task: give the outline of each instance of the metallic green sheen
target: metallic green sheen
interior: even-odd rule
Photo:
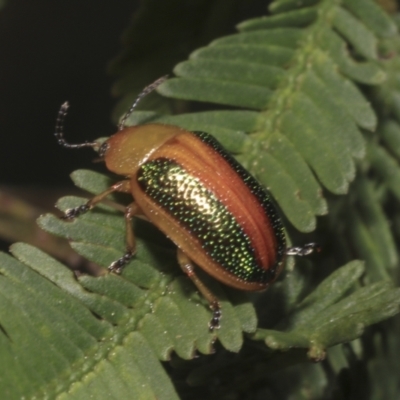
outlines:
[[[286,239],[284,229],[281,218],[271,198],[269,193],[241,164],[237,162],[213,136],[205,132],[197,131],[191,133],[199,138],[202,142],[210,147],[224,159],[238,175],[253,195],[257,198],[259,203],[263,209],[270,222],[277,245],[277,251],[275,264],[270,267],[271,278],[274,278],[285,255],[286,251]]]
[[[199,179],[189,174],[184,168],[174,161],[166,158],[159,158],[144,163],[138,171],[137,180],[140,187],[147,196],[175,219],[176,223],[199,241],[204,252],[225,269],[238,278],[248,282],[268,283],[273,279],[275,270],[265,270],[258,265],[251,241],[235,218],[213,193],[206,188]]]

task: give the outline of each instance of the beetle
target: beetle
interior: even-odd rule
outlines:
[[[130,193],[134,200],[125,210],[126,232],[126,253],[108,267],[109,271],[119,273],[135,254],[135,239],[131,222],[134,216],[144,217],[166,234],[177,245],[177,260],[184,273],[189,277],[208,302],[213,314],[209,325],[210,331],[220,327],[221,311],[219,301],[196,275],[195,264],[219,281],[233,288],[250,291],[264,290],[276,279],[282,269],[286,255],[307,255],[319,248],[317,244],[310,243],[303,246],[286,248],[286,240],[282,221],[266,189],[242,166],[231,156],[213,136],[203,132],[192,132],[175,126],[155,123],[127,127],[125,123],[141,99],[166,80],[162,77],[144,89],[120,122],[118,132],[101,144],[94,142],[72,144],[65,142],[63,129],[64,121],[69,106],[67,102],[62,105],[58,113],[55,134],[59,144],[67,148],[91,147],[98,152],[110,171],[125,178],[91,199],[86,204],[67,210],[63,218],[71,220],[88,211],[110,194],[116,192]]]

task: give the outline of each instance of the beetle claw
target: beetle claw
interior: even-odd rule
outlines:
[[[81,215],[89,211],[91,208],[89,205],[85,204],[74,208],[68,209],[66,210],[64,216],[61,218],[67,220],[72,220]]]
[[[210,331],[214,331],[216,329],[220,329],[220,322],[222,315],[221,308],[220,310],[220,306],[218,303],[214,303],[210,305],[210,307],[213,311],[213,315],[211,320],[209,323],[209,329]]]
[[[311,243],[306,244],[303,246],[293,247],[287,248],[286,253],[286,255],[305,256],[306,256],[314,252],[320,252],[321,248],[319,244],[313,242]]]
[[[109,271],[120,275],[123,269],[129,262],[132,258],[133,257],[133,253],[134,252],[130,251],[125,254],[119,259],[110,264],[110,266],[108,268]]]

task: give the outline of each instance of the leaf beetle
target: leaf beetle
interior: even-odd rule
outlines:
[[[281,219],[266,189],[224,149],[216,139],[204,132],[193,132],[174,126],[154,123],[127,127],[125,123],[141,99],[153,90],[167,78],[162,77],[144,89],[120,122],[118,131],[103,143],[87,142],[80,144],[68,144],[64,138],[63,123],[69,106],[67,102],[62,105],[58,113],[55,134],[59,144],[67,148],[91,147],[98,152],[109,170],[126,178],[91,199],[85,204],[66,211],[63,218],[71,220],[88,211],[110,194],[116,192],[130,193],[134,200],[125,210],[126,232],[126,253],[107,268],[112,272],[119,273],[135,254],[135,239],[131,221],[134,216],[144,217],[166,234],[177,245],[177,257],[179,265],[207,300],[213,313],[209,326],[211,331],[220,327],[221,311],[219,301],[197,276],[195,270],[195,264],[220,282],[234,288],[250,291],[264,290],[276,279],[283,266],[285,255],[307,255],[320,247],[313,242],[301,247],[286,248],[286,239]]]

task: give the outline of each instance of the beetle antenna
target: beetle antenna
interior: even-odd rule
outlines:
[[[153,91],[168,78],[168,75],[165,75],[144,88],[140,94],[139,94],[134,102],[130,108],[125,114],[121,120],[118,126],[118,130],[123,130],[125,128],[125,124],[127,120],[143,97],[144,97]]]
[[[64,138],[64,122],[69,106],[69,102],[65,102],[61,105],[56,121],[55,134],[54,134],[57,140],[59,145],[68,148],[76,148],[91,147],[93,148],[98,147],[98,144],[94,142],[87,142],[79,144],[68,144]]]
[[[286,249],[286,255],[302,256],[306,256],[314,252],[319,252],[321,251],[321,247],[319,244],[315,243],[307,243],[306,245],[300,246],[290,247]]]

